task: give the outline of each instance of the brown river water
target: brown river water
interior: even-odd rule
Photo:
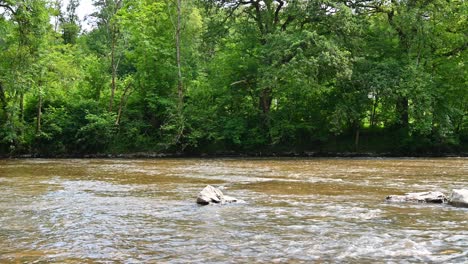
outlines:
[[[442,204],[386,203],[386,195],[409,192],[439,190],[448,194],[454,188],[468,188],[468,158],[420,159],[380,159],[376,158],[344,159],[283,159],[169,159],[113,160],[109,159],[19,160],[0,160],[0,263],[468,263],[468,208],[457,208]],[[199,206],[195,203],[196,195],[208,184],[221,187],[225,194],[243,199],[243,204]]]

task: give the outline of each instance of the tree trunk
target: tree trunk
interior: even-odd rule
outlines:
[[[109,105],[109,112],[112,112],[113,108],[113,104],[115,95],[116,83],[116,74],[115,55],[115,32],[112,32],[111,54],[111,60],[112,74],[111,89],[111,93]]]
[[[23,123],[24,119],[24,94],[22,91],[20,94],[20,119]]]
[[[409,120],[409,112],[408,97],[404,96],[400,98],[399,98],[396,105],[396,108],[399,119],[400,127],[406,129],[408,128]]]
[[[131,85],[132,84],[128,84],[125,88],[125,89],[121,97],[118,110],[117,118],[115,124],[116,125],[120,125],[121,116],[122,116],[123,107],[126,103],[129,96],[129,94],[127,95],[128,92]]]
[[[378,106],[378,98],[379,97],[375,96],[373,104],[371,116],[370,121],[370,125],[373,129],[376,125],[376,110]]]
[[[124,93],[121,98],[118,110],[117,117],[115,123],[116,126],[120,125],[120,123],[122,111],[123,106],[124,102],[124,95],[125,97]]]
[[[358,152],[359,148],[360,132],[360,127],[359,122],[356,126],[355,139],[354,146],[355,144],[355,152]]]
[[[6,113],[7,104],[6,99],[5,91],[1,82],[0,83],[0,101],[2,104],[2,110]]]
[[[178,110],[181,110],[183,105],[183,98],[184,94],[183,87],[182,75],[181,64],[180,43],[181,22],[181,0],[177,0],[177,16],[176,37],[176,58],[178,70],[178,97],[179,103],[178,107],[181,108]]]
[[[43,101],[42,97],[41,90],[39,90],[39,98],[37,112],[37,117],[36,130],[36,134],[39,134],[41,131],[41,126],[42,108]]]
[[[185,127],[183,112],[184,104],[184,94],[182,74],[181,63],[181,9],[182,5],[181,0],[177,0],[177,10],[176,35],[176,60],[178,72],[178,82],[177,89],[178,93],[177,116],[176,115],[177,121],[177,134],[174,141],[176,144],[179,143],[181,137],[182,137]]]
[[[3,112],[2,119],[3,119],[2,121],[6,122],[8,119],[9,118],[7,108],[7,103],[5,91],[1,82],[0,83],[0,101],[2,105],[1,108]]]
[[[260,104],[263,114],[268,115],[269,115],[270,109],[271,109],[272,97],[271,92],[272,94],[271,88],[265,88],[263,89],[262,89],[260,97]]]

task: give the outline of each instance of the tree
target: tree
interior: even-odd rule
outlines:
[[[467,36],[466,1],[376,0],[131,0],[95,0],[94,29],[81,34],[76,9],[80,1],[72,0],[62,14],[62,0],[0,0],[0,154],[9,153],[73,154],[142,151],[225,152],[378,151],[410,154],[434,151],[464,150],[468,138],[467,107]]]
[[[121,36],[120,33],[120,29],[116,20],[116,16],[118,12],[123,6],[123,0],[97,0],[93,4],[100,10],[91,16],[96,17],[97,21],[98,30],[103,30],[105,33],[105,37],[110,50],[111,83],[111,93],[110,95],[108,111],[111,112],[113,111],[114,100],[116,88],[117,74],[120,61],[122,56],[122,52],[117,50],[117,46]]]
[[[7,29],[10,33],[5,40],[7,44],[3,47],[2,58],[2,69],[0,74],[1,90],[1,95],[5,120],[2,127],[0,136],[13,152],[17,148],[24,139],[23,137],[25,97],[30,88],[34,86],[35,80],[38,73],[35,66],[37,62],[39,52],[45,42],[47,30],[50,28],[48,15],[45,1],[0,1],[0,5],[5,11],[2,15],[5,24],[8,24]]]
[[[79,33],[81,29],[79,19],[76,10],[79,6],[79,0],[70,0],[66,8],[66,13],[61,13],[59,18],[60,24],[62,31],[62,37],[65,44],[76,44],[76,40]]]

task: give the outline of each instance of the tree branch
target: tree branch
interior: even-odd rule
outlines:
[[[232,8],[231,9],[228,14],[223,20],[222,24],[226,23],[226,21],[230,18],[231,18],[235,11],[239,8],[242,3],[243,2],[240,2]]]
[[[259,29],[262,34],[262,35],[266,34],[264,26],[262,23],[262,17],[260,7],[260,5],[258,1],[254,2],[255,1],[251,1],[253,6],[255,7],[256,14],[256,18],[255,19],[258,25]]]
[[[16,11],[9,5],[5,4],[1,4],[0,2],[0,7],[2,7],[8,10],[14,15],[16,15]]]
[[[444,56],[448,57],[456,55],[460,52],[461,52],[467,49],[468,47],[468,43],[464,43],[463,45],[452,50],[448,52],[443,53],[442,56]]]
[[[275,11],[274,18],[274,25],[276,26],[279,22],[279,13],[282,8],[284,5],[284,1],[282,0],[276,0],[277,3],[278,1],[278,5]]]
[[[282,23],[281,30],[284,31],[285,31],[287,27],[294,19],[294,17],[290,15],[288,15],[288,16],[283,24]]]

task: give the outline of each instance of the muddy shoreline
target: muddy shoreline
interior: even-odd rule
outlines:
[[[407,154],[386,152],[388,153],[376,153],[366,152],[362,153],[350,152],[241,152],[237,153],[231,152],[209,153],[180,153],[138,152],[133,153],[106,153],[84,154],[61,154],[55,155],[33,154],[7,155],[0,155],[0,159],[7,159],[11,158],[18,159],[41,158],[65,159],[72,158],[100,158],[123,159],[133,159],[137,158],[142,159],[167,158],[277,158],[286,158],[290,157],[305,158],[386,158],[424,158],[429,157],[437,158],[460,157],[468,157],[468,153],[411,153]]]

